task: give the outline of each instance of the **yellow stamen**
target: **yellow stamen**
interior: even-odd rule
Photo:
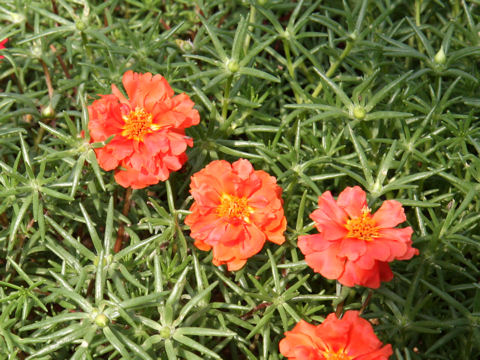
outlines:
[[[151,123],[153,122],[153,115],[147,112],[142,108],[137,107],[136,109],[132,111],[127,115],[123,116],[123,120],[125,121],[121,135],[127,138],[142,142],[145,135],[157,130],[160,128],[160,125]]]
[[[354,357],[347,354],[344,349],[341,349],[337,351],[334,351],[329,349],[329,350],[324,351],[322,354],[324,358],[324,360],[352,360]]]
[[[371,217],[370,210],[367,208],[362,211],[362,215],[358,217],[347,220],[345,227],[348,231],[347,238],[355,238],[366,241],[371,241],[375,238],[379,236],[378,229],[375,222]]]
[[[250,222],[250,216],[254,211],[253,207],[248,206],[248,199],[245,197],[239,197],[223,193],[220,198],[220,204],[216,210],[218,217],[226,217],[230,219],[237,219],[242,220],[248,223]]]

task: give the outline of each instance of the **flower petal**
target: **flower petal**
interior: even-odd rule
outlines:
[[[403,222],[406,221],[406,218],[402,204],[395,200],[386,200],[381,206],[375,213],[372,217],[376,224],[378,228],[390,228],[394,227]]]
[[[346,259],[337,257],[339,246],[338,244],[334,244],[322,251],[313,252],[304,256],[307,263],[314,271],[319,273],[328,279],[337,279],[341,276],[345,269]]]
[[[327,191],[320,196],[318,200],[318,209],[313,212],[310,217],[316,222],[319,226],[332,221],[338,224],[342,224],[346,223],[347,217],[347,213],[343,209],[338,206],[331,193]]]
[[[362,215],[362,211],[367,207],[366,197],[366,193],[358,186],[345,188],[339,195],[337,201],[338,206],[342,208],[348,214],[350,218],[354,218],[358,217]]]

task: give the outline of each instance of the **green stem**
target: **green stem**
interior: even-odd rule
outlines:
[[[348,41],[346,46],[339,58],[333,63],[331,65],[326,74],[327,77],[331,77],[335,72],[345,58],[350,52],[353,49],[354,43],[353,41]],[[323,84],[320,82],[317,87],[312,94],[312,97],[317,97],[323,88]]]
[[[222,122],[225,122],[227,118],[229,101],[230,94],[230,90],[233,78],[233,75],[229,76],[226,82],[225,87],[223,102],[222,111]]]
[[[288,43],[285,39],[283,42],[284,46],[285,55],[287,62],[287,69],[289,74],[293,81],[295,79],[294,72],[293,64],[291,59],[290,48]],[[293,89],[297,104],[301,104],[302,100],[298,93]]]
[[[421,25],[421,9],[422,1],[424,0],[415,0],[415,23],[417,27],[420,27]],[[424,51],[424,49],[420,39],[417,39],[418,44],[418,48],[421,53],[425,52]]]
[[[252,4],[250,8],[250,17],[249,22],[253,24],[255,23],[256,11],[256,9],[254,5]],[[247,54],[251,39],[251,37],[247,32],[244,43],[244,53]],[[251,26],[249,26],[249,29],[250,31],[254,28]]]
[[[421,8],[422,0],[416,0],[415,3],[415,20],[416,26],[420,26],[421,24],[420,16],[421,10]]]
[[[84,48],[89,59],[93,64],[95,61],[93,54],[91,50],[87,45],[87,38],[84,32],[81,33],[82,43]]]

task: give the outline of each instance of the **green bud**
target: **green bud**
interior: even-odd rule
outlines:
[[[159,333],[162,338],[166,339],[170,338],[171,334],[171,331],[169,327],[163,327],[160,331]]]
[[[264,5],[269,1],[267,0],[258,0],[258,4],[263,6]]]
[[[109,320],[106,315],[105,315],[101,313],[95,317],[95,321],[94,319],[96,325],[103,328],[104,327],[109,324]]]
[[[42,49],[40,45],[38,43],[31,48],[32,57],[39,59],[42,57]]]
[[[446,55],[443,49],[443,47],[440,48],[440,49],[434,57],[434,59],[435,63],[441,65],[445,64],[446,60]]]
[[[233,73],[237,72],[239,69],[239,65],[236,61],[231,59],[227,63],[227,67],[230,72]]]
[[[176,39],[175,41],[178,47],[184,52],[191,52],[193,49],[193,43],[189,40]]]
[[[16,24],[19,24],[25,21],[26,19],[24,15],[23,14],[15,13],[11,13],[10,16],[10,21]]]
[[[41,115],[43,119],[49,120],[55,118],[55,116],[56,114],[54,109],[50,103],[49,105],[43,108],[41,112]]]
[[[353,114],[355,118],[359,120],[363,120],[365,118],[366,114],[366,112],[363,106],[357,105],[356,105],[353,110]]]
[[[75,24],[77,29],[77,30],[82,31],[84,31],[86,29],[87,25],[83,20],[79,19],[78,19]]]

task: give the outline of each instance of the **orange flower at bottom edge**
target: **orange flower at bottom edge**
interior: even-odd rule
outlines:
[[[359,186],[347,188],[341,192],[336,202],[329,191],[322,194],[318,201],[318,208],[310,216],[314,221],[319,234],[299,236],[298,245],[307,263],[316,272],[329,279],[336,279],[342,284],[348,286],[359,285],[377,289],[382,281],[389,281],[394,277],[388,263],[394,260],[407,260],[418,254],[418,250],[412,247],[411,236],[413,232],[412,227],[400,228],[393,228],[406,220],[402,205],[398,201],[388,200],[372,215],[366,201],[366,194]]]
[[[240,159],[232,164],[223,160],[213,161],[203,169],[193,175],[191,179],[190,192],[195,200],[190,209],[191,213],[185,218],[185,222],[191,229],[191,235],[197,248],[207,251],[213,248],[213,262],[216,266],[227,264],[229,270],[238,270],[244,266],[248,258],[258,253],[263,247],[266,240],[273,242],[280,245],[285,241],[283,234],[286,229],[286,223],[281,196],[282,188],[277,185],[274,177],[261,170],[255,170],[248,160]]]
[[[185,152],[188,146],[193,146],[193,140],[185,135],[185,129],[198,124],[200,119],[198,111],[193,108],[194,104],[187,95],[183,93],[176,96],[165,78],[160,75],[135,73],[130,70],[124,73],[122,82],[128,97],[127,99],[114,84],[112,87],[112,94],[102,96],[88,107],[89,117],[88,127],[90,132],[91,142],[102,142],[113,136],[110,142],[103,147],[95,149],[99,165],[106,171],[115,170],[115,179],[122,187],[142,188],[168,179],[170,172],[179,170],[187,159]]]
[[[393,353],[390,343],[384,346],[376,336],[370,323],[366,320],[360,317],[358,311],[347,311],[341,319],[338,319],[334,313],[329,314],[323,323],[317,326],[312,325],[301,319],[291,331],[287,331],[284,338],[280,341],[279,346],[281,354],[291,360],[387,360]]]

